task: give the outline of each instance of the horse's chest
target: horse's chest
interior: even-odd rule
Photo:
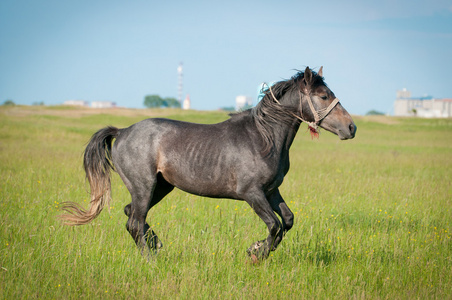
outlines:
[[[287,160],[282,160],[272,165],[270,165],[268,171],[264,185],[268,191],[274,190],[275,189],[279,187],[283,182],[284,178],[287,173],[289,169],[289,161]]]

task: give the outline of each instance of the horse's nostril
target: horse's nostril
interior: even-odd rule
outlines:
[[[355,135],[356,129],[356,125],[353,123],[352,122],[349,126],[350,133],[353,137]]]

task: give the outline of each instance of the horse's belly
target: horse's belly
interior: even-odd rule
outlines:
[[[220,198],[230,198],[237,199],[237,194],[236,190],[237,188],[236,174],[232,171],[227,169],[222,170],[220,169],[212,169],[208,170],[205,168],[184,168],[184,166],[172,167],[168,167],[164,170],[162,170],[162,174],[165,179],[166,180],[173,185],[178,188],[189,193],[202,196]]]
[[[226,188],[220,184],[216,185],[210,184],[206,184],[201,186],[196,184],[188,185],[184,183],[180,185],[176,185],[176,187],[184,191],[192,194],[206,197],[217,198],[226,198],[237,199],[237,194],[230,189]]]

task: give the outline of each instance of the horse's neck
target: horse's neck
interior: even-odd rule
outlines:
[[[294,140],[300,125],[300,123],[294,115],[293,117],[291,125],[284,124],[280,124],[280,125],[275,127],[274,135],[275,143],[276,148],[281,152],[287,151],[288,152]],[[299,104],[295,102],[296,103],[292,103],[292,106],[296,106]],[[288,97],[292,97],[289,94]]]
[[[299,124],[295,117],[294,118],[293,124],[290,126],[282,124],[275,127],[273,131],[274,137],[274,147],[275,147],[274,151],[279,155],[285,156],[288,152],[294,140],[299,127]]]
[[[299,128],[300,124],[297,120],[294,120],[294,124],[293,124],[286,140],[286,147],[288,151],[294,140]]]
[[[271,97],[267,95],[258,105],[255,109],[254,114],[250,114],[249,117],[254,119],[256,128],[260,133],[264,142],[265,151],[270,150],[274,158],[289,157],[284,153],[288,153],[290,147],[294,139],[299,126],[299,122],[296,116],[296,112],[292,108],[298,106],[298,99],[294,97],[293,93],[288,93],[278,100],[273,95]]]

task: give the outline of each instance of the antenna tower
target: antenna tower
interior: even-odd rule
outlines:
[[[178,68],[177,67],[178,77],[178,100],[182,105],[183,89],[183,64],[184,63],[180,62]]]

